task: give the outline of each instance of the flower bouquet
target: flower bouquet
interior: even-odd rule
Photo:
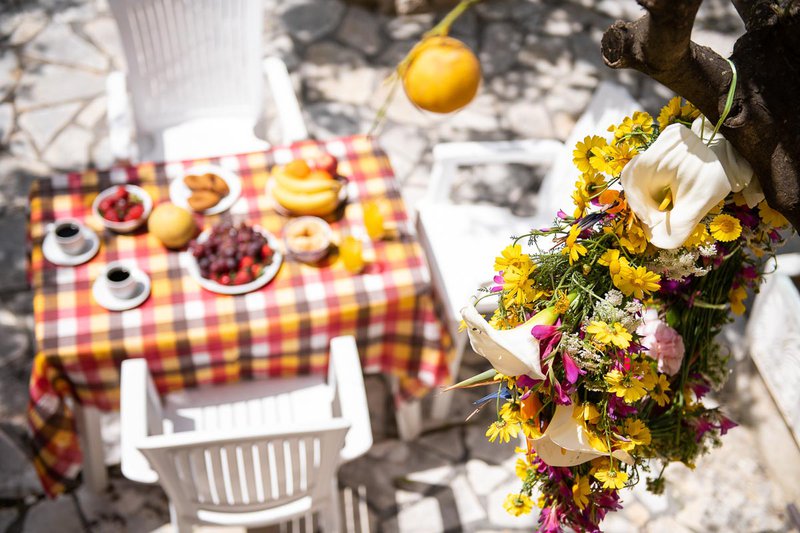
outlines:
[[[609,128],[609,137],[589,136],[577,144],[573,161],[581,173],[573,194],[574,213],[559,212],[553,226],[518,236],[495,260],[496,284],[485,297],[498,297],[497,309],[488,321],[471,305],[461,311],[473,349],[491,362],[493,369],[453,387],[492,385],[497,388],[480,403],[496,407],[497,419],[485,432],[490,441],[506,442],[521,435],[527,445],[518,449],[517,473],[522,483],[519,493],[509,495],[503,506],[515,516],[540,506],[539,531],[597,531],[607,512],[620,508],[618,490],[635,484],[645,475],[650,491],[662,492],[664,466],[674,460],[692,467],[699,456],[720,443],[720,437],[736,425],[718,409],[704,406],[703,396],[725,384],[727,355],[714,339],[733,314],[742,314],[748,289],[757,290],[768,260],[784,240],[778,230],[789,226],[785,218],[767,205],[749,166],[692,105],[675,98],[664,107],[656,120],[642,111]],[[523,241],[533,253],[523,253]]]

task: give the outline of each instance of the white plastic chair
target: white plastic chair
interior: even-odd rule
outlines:
[[[455,356],[450,366],[451,376],[457,376],[467,339],[467,335],[459,334],[460,309],[474,297],[478,288],[490,284],[494,258],[500,250],[511,243],[509,236],[526,234],[533,228],[550,227],[559,209],[570,210],[572,205],[571,194],[579,174],[572,161],[575,144],[589,134],[606,135],[608,126],[618,122],[637,109],[637,104],[623,87],[604,81],[599,86],[584,113],[577,122],[565,143],[546,139],[491,142],[463,142],[438,144],[433,151],[434,160],[428,192],[419,205],[416,225],[420,240],[425,250],[431,272],[433,290],[443,306],[444,319],[454,342]],[[448,196],[458,167],[497,163],[539,165],[551,165],[540,187],[537,214],[532,217],[518,217],[505,208],[489,205],[453,205]],[[452,394],[440,394],[434,398],[433,417],[439,419],[447,418]],[[478,308],[483,312],[491,312],[497,302],[487,298]]]
[[[303,376],[295,378],[250,382],[185,390],[159,398],[144,359],[130,359],[122,363],[121,400],[121,469],[126,478],[145,483],[160,482],[170,499],[173,525],[179,533],[191,531],[192,524],[257,527],[280,523],[317,512],[325,531],[339,531],[337,473],[340,463],[363,455],[372,446],[372,434],[360,363],[354,337],[337,337],[331,341],[331,355],[327,383],[322,376]]]
[[[120,72],[111,73],[107,82],[111,154],[118,160],[181,160],[267,149],[269,144],[255,135],[254,128],[263,114],[263,78],[266,73],[276,103],[285,144],[305,139],[308,135],[286,67],[279,58],[261,59],[263,23],[263,2],[258,0],[109,0],[109,6],[119,29],[128,69],[127,76]],[[131,122],[135,123],[138,154],[133,153],[131,143]],[[133,106],[133,122],[130,117],[126,87],[130,90]]]

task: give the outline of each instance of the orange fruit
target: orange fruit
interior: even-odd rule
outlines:
[[[410,63],[402,70],[403,87],[409,99],[417,106],[425,110],[438,113],[450,113],[467,105],[476,95],[481,79],[480,63],[474,53],[462,41],[449,37],[430,37],[419,43],[411,53]]]
[[[296,178],[305,178],[309,175],[311,171],[308,165],[305,160],[301,159],[297,159],[285,164],[284,171],[288,174]]]

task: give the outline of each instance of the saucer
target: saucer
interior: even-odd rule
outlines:
[[[151,281],[148,275],[142,270],[134,266],[129,265],[128,267],[137,284],[137,291],[132,298],[122,299],[115,296],[109,290],[105,277],[98,277],[93,284],[92,289],[92,293],[95,300],[99,305],[110,311],[122,311],[131,309],[140,305],[149,297],[151,289]]]
[[[98,251],[100,246],[100,240],[97,234],[90,227],[83,226],[82,230],[86,239],[84,250],[80,254],[72,255],[63,251],[56,241],[55,235],[53,231],[49,231],[45,237],[42,246],[42,250],[45,258],[50,262],[59,266],[76,266],[85,263],[94,257]]]

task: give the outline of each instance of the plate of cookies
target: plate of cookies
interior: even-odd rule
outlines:
[[[239,176],[230,170],[214,165],[197,165],[187,170],[183,175],[172,180],[169,191],[170,197],[173,204],[207,215],[214,215],[224,212],[234,204],[241,194],[241,182]]]

